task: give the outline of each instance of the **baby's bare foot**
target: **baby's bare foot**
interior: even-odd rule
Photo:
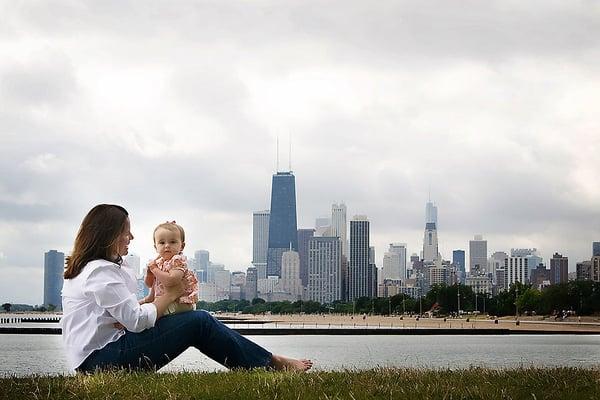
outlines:
[[[312,360],[302,359],[295,359],[277,355],[272,355],[272,364],[275,370],[290,371],[303,372],[309,370],[313,365]]]

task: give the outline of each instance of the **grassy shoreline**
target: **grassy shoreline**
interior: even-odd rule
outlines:
[[[299,373],[271,372],[261,370],[202,373],[192,372],[170,373],[140,373],[112,372],[89,375],[47,377],[41,376],[0,378],[0,399],[18,399],[22,398],[45,399],[200,399],[394,399],[600,399],[600,368],[587,369],[579,368],[538,368],[494,369],[474,368],[459,370],[399,369],[382,368],[362,371],[320,371],[303,374]]]

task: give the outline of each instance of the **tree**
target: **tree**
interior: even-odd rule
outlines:
[[[6,303],[2,304],[2,307],[7,313],[10,312],[12,306],[13,305],[9,303]]]
[[[520,312],[531,312],[537,310],[539,305],[541,296],[540,292],[536,289],[532,288],[528,288],[521,294],[520,294],[516,301]]]

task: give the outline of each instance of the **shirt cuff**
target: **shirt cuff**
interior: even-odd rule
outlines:
[[[146,303],[141,305],[142,309],[144,309],[145,313],[147,313],[148,319],[147,318],[148,324],[147,329],[154,326],[157,319],[157,311],[156,306],[152,303]]]

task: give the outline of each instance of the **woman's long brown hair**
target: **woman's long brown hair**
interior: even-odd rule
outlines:
[[[75,240],[73,250],[70,255],[66,260],[66,266],[64,274],[64,279],[70,279],[74,278],[78,275],[88,262],[98,259],[103,259],[121,263],[121,255],[117,256],[117,260],[113,259],[116,252],[117,243],[120,235],[123,231],[129,213],[123,207],[116,205],[104,204],[100,204],[91,209],[83,220]]]

